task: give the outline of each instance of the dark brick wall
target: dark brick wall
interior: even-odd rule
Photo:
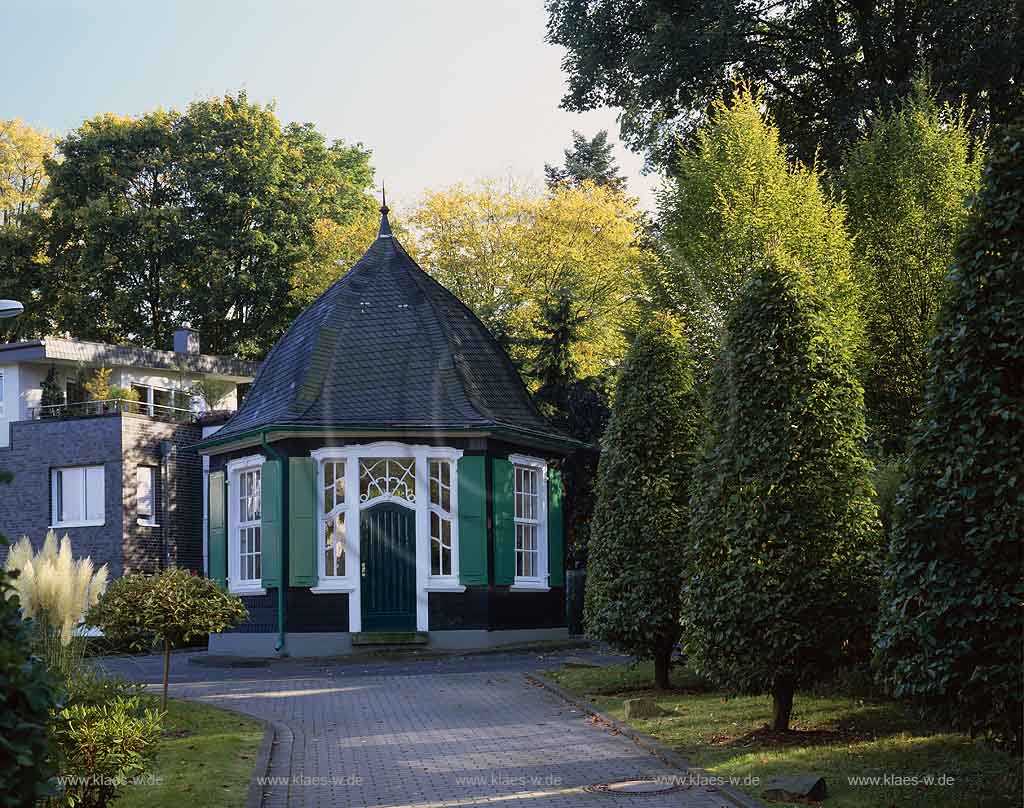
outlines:
[[[26,534],[37,547],[41,545],[51,522],[51,469],[62,466],[103,465],[105,469],[105,524],[101,526],[60,528],[57,536],[69,535],[75,557],[90,556],[97,567],[107,563],[112,577],[121,576],[123,568],[122,538],[123,532],[121,430],[121,417],[115,415],[76,419],[12,422],[10,446],[0,450],[0,465],[15,475],[11,486],[0,486],[0,532],[15,540]],[[6,556],[6,549],[0,549],[0,555]]]
[[[124,563],[126,571],[152,573],[163,567],[165,562],[202,572],[202,460],[192,447],[202,438],[199,426],[169,424],[139,416],[126,415],[122,419],[124,510],[125,514]],[[140,465],[157,467],[156,527],[139,525],[136,496],[137,470]],[[166,440],[172,449],[167,457],[161,457],[161,444]]]
[[[0,450],[0,466],[14,473],[13,485],[0,487],[0,531],[15,540],[25,534],[40,546],[51,522],[51,469],[62,466],[101,465],[105,467],[105,524],[101,526],[61,528],[57,535],[69,534],[75,556],[90,556],[97,565],[107,563],[113,578],[129,572],[155,572],[162,567],[166,556],[174,564],[198,570],[202,567],[202,473],[200,456],[190,448],[202,438],[198,426],[168,424],[143,416],[125,414],[71,419],[14,422],[11,426],[11,445]],[[140,464],[158,467],[157,511],[159,527],[139,526],[136,503],[137,468]],[[166,439],[175,449],[162,465],[159,446]]]

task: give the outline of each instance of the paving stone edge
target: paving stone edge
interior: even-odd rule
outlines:
[[[522,675],[528,680],[550,691],[561,699],[613,728],[632,742],[670,767],[686,772],[690,772],[699,777],[712,777],[710,773],[692,764],[669,747],[652,736],[642,732],[620,721],[598,709],[594,704],[566,690],[543,676],[526,672]],[[765,808],[765,804],[734,788],[722,785],[716,792],[739,808]]]

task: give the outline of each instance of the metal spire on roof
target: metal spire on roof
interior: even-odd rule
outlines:
[[[382,205],[380,209],[381,217],[380,227],[379,231],[378,238],[388,238],[392,237],[392,231],[387,217],[389,209],[386,203],[386,189],[382,183]]]

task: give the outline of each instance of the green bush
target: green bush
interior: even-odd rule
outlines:
[[[108,805],[131,779],[142,774],[150,760],[155,756],[161,735],[161,713],[143,708],[140,698],[119,697],[105,704],[76,704],[61,710],[56,717],[55,735],[62,758],[62,768],[57,780],[62,791],[48,801],[50,805],[71,808],[101,808]]]
[[[248,613],[240,598],[222,591],[213,580],[199,576],[185,569],[170,568],[152,577],[133,575],[125,576],[112,583],[104,595],[86,616],[86,623],[99,628],[114,641],[123,638],[149,634],[157,638],[164,650],[164,667],[162,708],[166,708],[171,648],[182,646],[199,637],[228,629],[247,618]]]
[[[0,569],[0,807],[5,808],[20,808],[32,805],[48,792],[48,781],[53,772],[52,758],[53,746],[49,728],[50,717],[54,710],[63,706],[56,679],[32,653],[32,639],[27,625],[21,616],[19,600],[11,583],[12,573]]]
[[[655,315],[641,327],[619,375],[598,469],[597,500],[590,535],[584,618],[587,632],[640,659],[654,659],[656,686],[669,687],[669,659],[680,634],[679,612],[688,517],[688,490],[699,412],[687,344],[678,323],[667,315]]]
[[[950,289],[931,351],[931,367],[925,393],[924,411],[911,444],[908,478],[901,493],[892,532],[877,639],[881,677],[893,694],[915,700],[971,732],[990,732],[1018,750],[1022,747],[1024,599],[1021,563],[1024,534],[1024,123],[1018,122],[998,139],[949,276]]]
[[[66,682],[67,706],[96,706],[112,702],[120,698],[142,698],[147,691],[144,685],[127,681],[118,677],[109,676],[98,670],[84,667],[78,674]]]
[[[877,565],[881,544],[864,450],[865,428],[861,387],[856,379],[851,349],[833,322],[830,308],[800,267],[774,256],[752,274],[728,320],[726,340],[713,371],[708,403],[708,425],[692,483],[689,579],[683,608],[684,636],[694,669],[724,687],[751,694],[772,693],[775,729],[787,730],[795,689],[831,676],[841,668],[868,657],[877,601]]]

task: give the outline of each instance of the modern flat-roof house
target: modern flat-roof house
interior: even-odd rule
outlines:
[[[235,411],[239,386],[251,382],[259,366],[235,359],[201,354],[197,333],[184,329],[175,333],[173,351],[158,351],[54,337],[0,345],[0,467],[14,474],[12,485],[0,485],[0,532],[14,540],[24,535],[41,544],[49,528],[70,536],[75,556],[90,556],[97,565],[107,563],[113,577],[132,572],[153,572],[171,564],[204,570],[203,514],[204,487],[203,462],[194,447],[225,412]],[[126,397],[91,400],[82,384],[99,369],[109,369],[109,385]],[[208,403],[193,393],[200,381],[220,399]]]
[[[562,485],[558,462],[576,443],[543,420],[508,356],[471,311],[417,266],[391,233],[384,206],[378,238],[353,268],[301,313],[268,356],[238,412],[199,448],[210,460],[209,572],[246,601],[251,619],[236,630],[210,637],[210,651],[254,655],[319,655],[343,653],[360,644],[426,643],[436,647],[474,647],[567,636],[565,619]]]

